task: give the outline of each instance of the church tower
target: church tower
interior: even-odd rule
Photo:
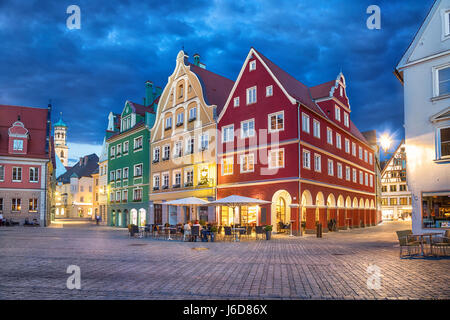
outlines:
[[[58,122],[54,124],[54,137],[55,153],[60,159],[64,166],[68,166],[68,147],[66,142],[67,134],[67,126],[62,120],[62,112],[60,118]]]

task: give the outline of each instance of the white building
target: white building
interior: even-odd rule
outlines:
[[[382,217],[383,221],[390,220],[396,220],[401,219],[405,220],[411,218],[412,209],[411,202],[411,193],[408,189],[406,172],[407,162],[405,145],[402,141],[390,159],[388,160],[381,173],[381,185],[382,199],[381,203],[382,207]]]
[[[450,0],[436,0],[426,18],[398,65],[395,73],[404,86],[405,137],[407,158],[407,179],[408,187],[412,194],[412,228],[414,233],[433,232],[442,232],[450,227],[450,56]]]

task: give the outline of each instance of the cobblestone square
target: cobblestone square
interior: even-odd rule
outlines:
[[[91,225],[78,225],[64,224],[62,228],[0,227],[0,299],[245,299],[450,299],[450,259],[426,258],[400,259],[395,230],[408,229],[410,225],[404,222],[386,222],[378,226],[356,230],[325,234],[321,240],[310,235],[303,237],[276,236],[271,240],[234,242],[194,243],[132,238],[128,238],[127,230]],[[81,270],[81,290],[69,290],[66,286],[67,278],[71,275],[66,272],[68,265],[78,265]],[[367,285],[369,264],[377,266],[381,274],[381,288],[369,289]],[[199,247],[208,250],[192,250]]]

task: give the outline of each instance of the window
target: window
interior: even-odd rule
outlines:
[[[240,97],[235,97],[234,100],[234,107],[238,107],[239,105],[239,101],[240,103],[239,98]]]
[[[334,169],[333,160],[329,159],[328,162],[328,175],[333,176],[334,174]]]
[[[363,179],[363,172],[361,171],[359,171],[359,182],[362,186],[364,182]]]
[[[370,175],[370,187],[373,187],[373,175]]]
[[[3,212],[3,198],[0,198],[0,212]]]
[[[327,128],[327,143],[332,145],[333,143],[333,137],[332,130],[331,128]]]
[[[387,186],[385,185],[383,186],[382,187],[382,192],[387,192]]]
[[[343,87],[341,86],[339,86],[340,92],[340,96],[343,97]]]
[[[21,211],[21,199],[19,198],[13,198],[12,201],[12,208],[11,210],[16,212]]]
[[[84,186],[80,186],[80,192],[84,192]]]
[[[350,177],[351,174],[350,167],[346,166],[346,180],[349,181],[350,181],[351,178]]]
[[[317,154],[315,154],[314,157],[314,168],[316,172],[321,172],[321,155]]]
[[[251,104],[256,103],[257,99],[256,93],[257,95],[256,86],[253,87],[249,88],[246,90],[247,104],[247,105]]]
[[[201,139],[199,140],[201,140],[200,147],[201,151],[207,150],[209,146],[209,135],[205,133],[201,135]]]
[[[303,150],[303,168],[309,169],[311,168],[310,157],[311,156],[310,151],[306,150]]]
[[[368,151],[366,150],[364,150],[364,161],[367,162],[368,162]]]
[[[444,37],[446,37],[450,36],[450,11],[446,11],[443,18],[444,26],[443,31]]]
[[[117,169],[116,172],[116,180],[120,180],[121,178],[121,169]]]
[[[314,119],[313,122],[313,136],[317,138],[320,138],[320,122]]]
[[[353,141],[352,143],[352,155],[355,156],[356,156],[356,145]]]
[[[163,148],[163,159],[161,160],[166,160],[170,159],[170,145],[165,145]]]
[[[335,118],[337,121],[341,121],[341,112],[340,108],[336,105],[335,106]]]
[[[174,175],[173,187],[176,188],[181,186],[181,172],[179,171],[177,172],[175,172]]]
[[[159,174],[155,175],[153,177],[153,189],[155,190],[159,189],[160,185],[160,178]]]
[[[266,97],[272,96],[273,94],[273,86],[271,85],[269,86],[267,86],[266,89]]]
[[[182,155],[182,143],[181,141],[177,141],[175,144],[174,153],[174,157],[181,157]]]
[[[130,168],[126,167],[124,168],[123,169],[123,179],[128,179],[129,175],[129,169]]]
[[[142,170],[143,172],[143,165],[141,164],[137,164],[139,165],[134,165],[134,177],[141,177],[143,173]]]
[[[234,125],[228,125],[230,126],[223,127],[222,130],[223,130],[222,133],[223,136],[222,137],[223,142],[232,142],[234,139]]]
[[[172,125],[172,117],[167,117],[165,120],[165,130],[171,129]]]
[[[373,162],[373,157],[372,153],[369,153],[369,162],[372,166]]]
[[[163,189],[167,189],[169,185],[169,175],[168,173],[164,173],[163,176]]]
[[[241,122],[241,138],[245,138],[252,137],[255,135],[255,131],[254,129],[255,125],[254,123],[254,119],[250,120],[249,120]]]
[[[122,151],[122,146],[123,145],[119,144],[117,146],[117,151],[116,155],[118,156],[121,155]]]
[[[268,119],[269,123],[268,124],[269,132],[280,131],[284,130],[284,112],[280,112],[276,113],[268,115]]]
[[[388,200],[387,198],[382,198],[381,201],[381,205],[387,205],[388,203],[387,199]]]
[[[154,164],[155,162],[159,162],[160,158],[160,149],[161,148],[157,147],[153,150],[153,160]]]
[[[143,137],[141,136],[134,139],[134,150],[142,149],[143,145]]]
[[[389,200],[389,204],[392,205],[397,205],[397,198],[390,198]]]
[[[32,182],[38,182],[39,178],[39,169],[36,167],[33,167],[29,168],[29,181]]]
[[[110,174],[110,181],[114,181],[115,179],[115,171],[111,171]]]
[[[368,186],[369,184],[368,177],[368,173],[365,173],[365,185]]]
[[[177,127],[183,125],[184,119],[184,112],[180,112],[182,113],[177,114],[177,118],[176,125]]]
[[[349,127],[349,114],[345,112],[344,113],[344,125],[347,127]]]
[[[133,201],[142,201],[142,190],[141,188],[137,188],[133,190]]]
[[[114,192],[111,192],[110,195],[110,201],[113,202],[115,201]]]
[[[431,195],[426,195],[422,194],[423,228],[448,228],[450,223],[450,217],[448,214],[450,210],[450,198],[447,193],[446,195],[435,196]]]
[[[233,167],[234,161],[233,157],[227,157],[222,159],[222,175],[232,175],[233,173]]]
[[[349,139],[345,138],[345,151],[346,153],[350,153],[350,143]]]
[[[406,184],[400,184],[399,187],[399,191],[407,191],[407,187]]]
[[[128,190],[123,190],[122,193],[122,200],[123,202],[127,202],[128,200]]]
[[[240,172],[242,173],[253,172],[254,170],[254,154],[250,154],[246,155],[241,155],[240,158]]]
[[[186,181],[185,185],[186,187],[188,186],[192,186],[193,184],[193,171],[192,169],[188,169],[185,174]]]
[[[0,164],[0,181],[4,181],[4,166],[1,166]]]
[[[23,149],[23,140],[20,140],[14,139],[13,144],[13,150],[18,151],[22,151]]]
[[[450,127],[446,127],[448,128],[442,128],[438,129],[437,134],[438,146],[437,159],[450,157]]]
[[[256,60],[252,60],[254,61],[250,61],[249,66],[249,71],[257,70],[256,69]]]
[[[127,141],[123,143],[123,153],[126,154],[128,153],[129,149],[129,142]]]
[[[390,191],[391,192],[396,192],[397,190],[397,185],[390,185],[390,189],[389,187]]]
[[[307,114],[303,113],[302,114],[302,130],[305,132],[310,133],[310,118]]]
[[[29,201],[29,211],[32,212],[37,212],[38,206],[38,199],[36,198],[30,198]]]
[[[115,156],[115,147],[111,147],[110,154],[111,158],[114,158]]]
[[[343,178],[343,172],[342,165],[341,163],[337,163],[337,177],[341,179]]]
[[[360,145],[359,150],[359,159],[361,159],[362,161],[363,157],[362,148]]]
[[[194,145],[195,141],[193,137],[189,137],[191,138],[187,138],[186,143],[186,154],[193,154],[194,152]]]
[[[275,150],[270,150],[269,153],[269,168],[283,168],[284,166],[284,149],[277,149]]]
[[[342,148],[341,143],[341,135],[337,133],[336,134],[336,146],[339,150],[340,149]]]
[[[437,68],[435,68],[435,96],[441,96],[445,95],[450,94],[450,66],[446,65],[448,66]]]
[[[197,109],[198,108],[194,107],[190,109],[189,110],[189,121],[194,121],[197,117]]]
[[[20,167],[13,167],[12,170],[12,181],[16,182],[20,182],[22,179],[22,168]]]
[[[184,88],[183,84],[180,84],[178,88],[179,89],[178,92],[178,98],[182,98],[184,93]]]
[[[353,182],[356,183],[357,183],[357,171],[356,169],[352,169]]]

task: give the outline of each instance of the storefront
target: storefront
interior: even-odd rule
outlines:
[[[234,224],[256,226],[258,222],[258,206],[243,206],[239,208],[238,207],[234,208]],[[220,209],[220,218],[219,220],[222,226],[228,226],[233,224],[233,208],[225,206],[221,206]]]
[[[442,192],[438,193],[422,193],[422,224],[423,228],[450,228],[450,192]]]

